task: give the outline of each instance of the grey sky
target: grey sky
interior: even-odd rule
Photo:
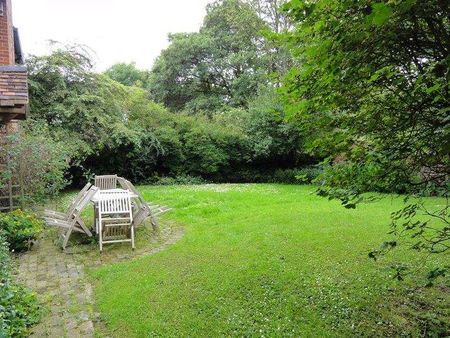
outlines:
[[[130,62],[135,61],[140,68],[150,68],[162,49],[168,46],[167,37],[168,33],[198,31],[205,13],[205,6],[212,0],[36,0],[12,0],[14,25],[19,28],[24,54],[43,54],[48,52],[48,40],[50,39],[66,43],[74,42],[84,44],[90,47],[96,54],[97,69],[102,70],[117,62]]]

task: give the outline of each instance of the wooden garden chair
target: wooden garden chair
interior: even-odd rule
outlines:
[[[100,190],[104,190],[117,189],[118,177],[117,175],[98,175],[100,176],[95,176],[95,186],[97,186]]]
[[[136,228],[140,226],[144,222],[147,217],[150,217],[152,226],[155,230],[158,226],[156,216],[157,216],[172,209],[166,207],[162,207],[158,205],[148,204],[134,186],[131,182],[122,177],[118,177],[118,182],[123,188],[132,192],[138,197],[135,204],[135,211],[133,219],[133,224]]]
[[[112,192],[104,191],[100,191],[100,197],[98,201],[98,212],[97,225],[99,240],[100,251],[102,251],[104,244],[124,242],[131,242],[132,248],[135,249],[135,241],[134,236],[135,232],[135,228],[133,224],[133,217],[130,192],[126,190]]]
[[[87,183],[83,188],[71,202],[66,212],[60,212],[52,210],[45,210],[43,216],[47,218],[53,218],[66,220],[67,219],[73,214],[75,208],[80,202],[89,189],[92,185],[91,183]]]
[[[76,232],[83,233],[92,238],[92,233],[84,223],[81,217],[81,213],[86,207],[94,196],[99,190],[98,187],[92,186],[85,194],[78,204],[75,207],[71,215],[70,215],[65,219],[45,217],[44,219],[46,224],[49,226],[53,226],[61,228],[65,231],[62,235],[62,246],[65,251],[66,247],[71,234],[75,231]]]

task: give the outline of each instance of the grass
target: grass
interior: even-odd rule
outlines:
[[[140,187],[141,191],[146,199],[174,207],[173,211],[163,218],[185,226],[186,234],[178,243],[155,255],[93,269],[89,273],[95,287],[96,303],[107,328],[105,335],[120,337],[170,337],[259,336],[269,337],[404,336],[416,336],[448,333],[450,326],[448,321],[450,304],[448,282],[431,288],[414,288],[422,283],[420,279],[397,282],[389,278],[391,264],[398,261],[417,266],[424,260],[421,255],[401,248],[377,263],[369,259],[367,253],[388,238],[389,212],[401,207],[401,200],[387,196],[378,202],[362,205],[355,210],[346,210],[337,203],[315,196],[313,187],[273,185],[206,185],[198,186]],[[449,255],[432,257],[418,272],[418,277],[429,268],[448,259]],[[439,199],[429,199],[430,205],[441,203]]]

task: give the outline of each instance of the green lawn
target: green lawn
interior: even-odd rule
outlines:
[[[448,320],[450,304],[448,284],[426,289],[412,289],[410,280],[400,283],[388,278],[390,264],[399,260],[413,264],[420,261],[421,257],[409,251],[400,250],[378,262],[370,261],[366,255],[388,237],[389,212],[401,207],[401,199],[388,196],[378,202],[362,205],[355,210],[346,210],[335,201],[331,201],[315,196],[313,187],[274,185],[207,185],[203,186],[141,187],[145,198],[175,208],[162,219],[174,221],[185,227],[186,234],[179,242],[156,255],[90,270],[90,274],[95,286],[96,303],[106,325],[106,334],[118,337],[146,337],[161,336],[186,337],[203,336],[326,337],[359,335],[374,336],[412,335],[449,330]],[[444,260],[450,257],[433,257],[424,269]],[[442,203],[439,199],[429,199],[430,205]]]

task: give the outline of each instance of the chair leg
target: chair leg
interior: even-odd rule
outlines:
[[[86,234],[90,237],[92,237],[92,233],[91,232],[87,227],[84,222],[81,218],[82,217],[77,217],[77,222]]]
[[[99,207],[98,203],[95,203],[94,206],[94,219],[95,227],[95,231],[98,235],[99,231],[99,227],[98,223],[99,215]]]
[[[63,250],[65,250],[69,239],[72,231],[72,227],[70,227],[67,232],[66,232],[64,236],[64,240],[62,246]]]
[[[101,253],[103,248],[102,237],[102,227],[101,218],[98,223],[98,227],[99,241],[100,251]]]
[[[152,228],[155,232],[158,228],[158,224],[156,218],[153,214],[152,212],[150,215],[151,222]]]
[[[135,247],[135,243],[134,230],[134,226],[131,226],[131,236],[132,248],[134,251]]]

